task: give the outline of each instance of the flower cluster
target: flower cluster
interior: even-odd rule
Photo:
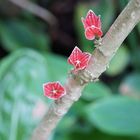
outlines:
[[[100,16],[96,16],[94,12],[91,10],[89,10],[84,20],[83,16],[81,19],[85,30],[85,35],[86,39],[90,40],[94,40],[96,38],[101,38],[101,37],[103,34],[101,29],[101,25]],[[91,54],[86,52],[83,52],[77,47],[76,46],[70,55],[68,59],[68,63],[74,67],[73,71],[74,73],[80,71],[80,70],[84,70],[88,65],[91,57]],[[51,99],[53,99],[55,100],[60,98],[66,94],[66,91],[64,87],[58,81],[56,82],[50,82],[46,83],[43,85],[44,95]]]

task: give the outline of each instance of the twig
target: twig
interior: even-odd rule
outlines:
[[[97,78],[105,71],[108,66],[109,62],[116,52],[124,40],[140,20],[140,0],[131,0],[126,7],[119,16],[106,34],[103,39],[102,44],[95,49],[93,54],[89,65],[86,70],[76,76],[81,77],[83,78],[86,74],[86,71],[90,72],[93,77],[91,78],[95,79],[99,79]],[[48,140],[51,133],[54,129],[58,123],[60,119],[64,116],[64,114],[68,112],[69,109],[74,102],[78,100],[85,85],[85,84],[81,85],[81,83],[73,78],[74,77],[69,77],[67,80],[65,87],[67,92],[66,96],[55,102],[51,105],[48,112],[37,128],[35,130],[31,139],[32,140]]]
[[[22,8],[30,12],[43,19],[50,25],[52,26],[57,24],[57,20],[55,16],[47,10],[43,8],[38,5],[34,4],[36,3],[31,2],[28,0],[9,0],[9,1]]]

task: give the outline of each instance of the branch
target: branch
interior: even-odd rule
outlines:
[[[87,71],[91,74],[93,79],[98,79],[99,76],[105,71],[108,66],[109,62],[116,52],[124,40],[140,20],[140,0],[131,0],[126,7],[119,16],[109,30],[104,37],[100,46],[96,46],[97,48],[95,49],[90,62],[88,66],[84,71],[79,73],[77,76],[80,80],[85,80],[87,77]],[[58,123],[61,118],[67,113],[72,104],[80,98],[81,94],[82,91],[85,85],[86,84],[83,84],[73,77],[69,77],[66,82],[65,86],[67,93],[65,96],[58,100],[53,103],[50,107],[46,115],[34,132],[31,140],[48,140],[51,133],[54,129]]]
[[[34,4],[36,3],[31,2],[28,0],[9,0],[9,1],[22,8],[30,12],[43,19],[50,25],[52,26],[56,24],[57,24],[57,20],[55,16],[47,10],[43,8],[38,5]]]

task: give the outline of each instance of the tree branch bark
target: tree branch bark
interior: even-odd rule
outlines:
[[[85,70],[76,75],[80,80],[83,80],[87,78],[87,71],[91,74],[93,79],[98,79],[101,74],[105,71],[108,66],[111,59],[115,54],[118,49],[124,40],[140,20],[140,0],[131,0],[126,7],[118,17],[104,37],[100,46],[98,45],[94,51],[92,57],[88,66]],[[49,136],[56,126],[60,120],[68,111],[72,104],[80,98],[82,90],[86,84],[83,84],[73,77],[69,77],[65,85],[66,90],[67,94],[65,96],[58,100],[53,103],[50,107],[46,115],[39,125],[35,130],[32,136],[31,140],[48,140]],[[92,79],[89,79],[88,82]]]

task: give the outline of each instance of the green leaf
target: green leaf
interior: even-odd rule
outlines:
[[[82,94],[82,98],[88,101],[92,101],[99,98],[103,97],[107,97],[111,95],[111,91],[110,91],[109,87],[108,87],[104,84],[100,82],[95,82],[97,83],[91,83],[86,86],[83,93]]]
[[[107,133],[119,135],[127,135],[125,136],[139,135],[140,133],[140,100],[134,99],[134,98],[119,96],[115,96],[110,98],[105,98],[94,103],[95,104],[90,104],[87,108],[87,113],[89,121],[98,128],[103,131]]]
[[[140,54],[139,49],[138,50],[139,44],[136,50],[135,48],[135,51],[131,52],[131,64],[136,71],[140,71],[140,61],[139,63],[140,58]]]
[[[26,49],[22,49],[22,50],[17,51],[8,57],[3,60],[0,65],[0,81],[5,85],[9,85],[16,86],[16,83],[20,83],[19,84],[18,86],[22,89],[23,88],[28,90],[25,92],[30,92],[29,89],[34,93],[39,94],[41,91],[42,93],[42,84],[47,79],[48,75],[46,66],[47,66],[45,59],[42,55],[34,51]],[[41,87],[41,88],[37,88],[40,87]],[[21,86],[20,84],[21,82]],[[24,88],[23,86],[24,84]],[[35,81],[37,82],[34,82]]]
[[[48,76],[45,58],[40,54],[34,51],[26,49],[22,49],[18,51],[16,51],[13,53],[8,57],[1,61],[0,68],[0,90],[1,88],[0,97],[1,101],[0,102],[0,111],[1,115],[0,120],[0,139],[5,140],[25,140],[29,139],[30,136],[36,123],[41,119],[41,115],[43,111],[44,113],[46,109],[46,103],[42,100],[41,99],[43,96],[42,85],[46,80]],[[47,98],[46,101],[48,101]]]
[[[55,136],[59,135],[63,135],[65,133],[71,133],[69,132],[73,131],[74,127],[74,126],[76,123],[76,116],[72,115],[70,113],[65,116],[64,117],[60,122],[56,128],[55,131]],[[71,129],[72,127],[73,129]]]
[[[47,80],[52,81],[58,81],[58,80],[63,83],[65,83],[63,82],[67,79],[66,78],[69,68],[69,64],[68,66],[66,58],[63,57],[58,55],[50,54],[46,54],[48,55],[45,55],[47,63],[47,67],[48,65],[47,69],[49,74],[49,76]]]
[[[93,140],[138,140],[140,139],[136,137],[122,136],[111,135],[104,133],[103,133],[94,128],[92,130],[87,133],[88,132],[84,133],[86,132],[75,131],[68,133],[63,133],[60,135],[56,134],[53,140],[57,139],[58,140],[84,140],[86,139],[91,140],[95,139]],[[74,129],[75,127],[76,126],[71,127]]]
[[[137,27],[140,34],[140,23],[138,23]]]
[[[74,132],[66,136],[69,138],[71,139],[69,140],[84,140],[88,138],[88,140],[140,140],[135,137],[131,137],[119,136],[111,135],[104,133],[103,133],[99,131],[94,128],[93,130],[88,133]],[[56,138],[55,140],[57,140]]]
[[[56,80],[64,81],[65,77],[67,73],[67,64],[66,59],[60,56],[55,55],[51,54],[41,54],[35,51],[28,49],[21,49],[14,52],[9,56],[1,61],[0,66],[0,87],[1,91],[0,96],[1,101],[0,104],[0,113],[3,115],[0,115],[0,139],[5,140],[25,140],[29,139],[34,128],[37,123],[41,118],[42,112],[46,111],[47,105],[51,101],[43,96],[42,85],[45,82]]]
[[[128,64],[129,62],[129,54],[126,48],[126,46],[122,46],[117,52],[113,58],[112,59],[108,69],[107,68],[106,74],[110,75],[111,76],[115,76],[119,74],[124,71],[124,70]]]
[[[44,50],[48,49],[49,43],[49,38],[44,33],[40,31],[35,28],[31,27],[26,23],[23,23],[17,20],[9,20],[5,21],[0,21],[0,32],[1,40],[3,45],[6,50],[11,51],[24,47],[28,47],[33,48],[39,50]]]
[[[138,73],[133,73],[129,75],[125,78],[120,87],[121,93],[132,96],[137,97],[139,97],[140,99],[140,74]]]
[[[119,0],[118,3],[119,1],[119,6],[120,10],[123,10],[128,3],[130,1],[126,0]]]
[[[127,136],[122,136],[112,135],[105,133],[104,133],[100,131],[95,129],[92,133],[92,138],[94,138],[94,140],[138,140],[135,136],[131,137]]]

